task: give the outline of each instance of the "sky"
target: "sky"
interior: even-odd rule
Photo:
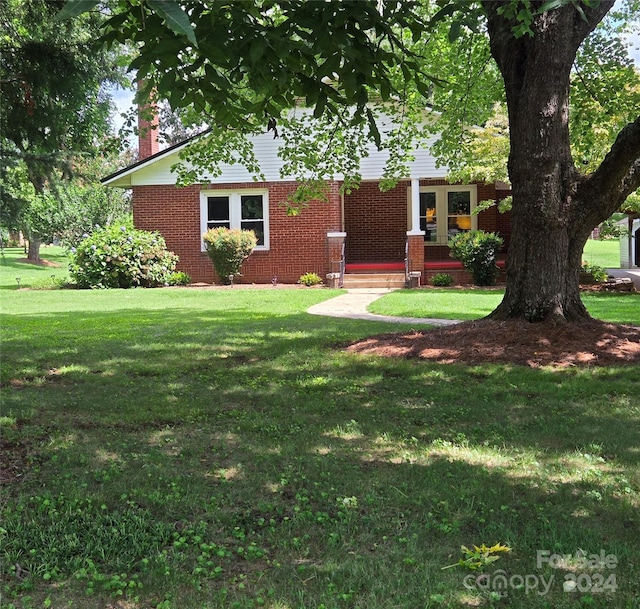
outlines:
[[[631,57],[634,61],[636,66],[640,69],[640,33],[637,32],[627,38],[630,47],[629,48]]]
[[[117,87],[111,90],[112,101],[115,103],[116,109],[113,119],[114,130],[116,133],[120,129],[124,122],[121,116],[122,113],[126,113],[133,105],[133,98],[134,92],[131,90],[127,90]]]

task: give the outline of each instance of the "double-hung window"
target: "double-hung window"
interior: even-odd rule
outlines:
[[[201,233],[203,234],[210,229],[220,227],[251,230],[255,233],[257,240],[256,250],[269,250],[268,205],[268,190],[254,190],[222,191],[216,190],[214,191],[202,191],[200,196],[201,210]],[[203,241],[201,250],[205,251],[205,246]]]
[[[425,243],[446,245],[449,239],[459,232],[465,232],[477,228],[477,216],[473,214],[477,201],[477,189],[475,185],[468,186],[448,186],[420,187],[420,230],[425,233]]]

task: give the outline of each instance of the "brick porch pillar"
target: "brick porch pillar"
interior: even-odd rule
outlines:
[[[341,265],[341,261],[343,254],[345,241],[347,236],[346,232],[327,232],[327,247],[329,267],[329,272],[326,278],[328,287],[333,288],[340,287]]]
[[[419,230],[418,234],[409,231],[407,234],[407,242],[409,246],[407,254],[409,258],[409,273],[420,273],[421,276],[424,272],[424,232]]]

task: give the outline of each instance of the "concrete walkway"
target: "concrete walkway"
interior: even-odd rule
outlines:
[[[359,289],[349,289],[343,294],[310,307],[307,312],[311,314],[324,316],[387,322],[394,323],[403,323],[417,325],[448,326],[460,323],[456,320],[449,320],[426,318],[394,317],[374,314],[367,311],[368,305],[393,290],[382,288],[363,288]]]
[[[373,302],[394,289],[384,288],[354,288],[346,290],[343,294],[310,307],[307,312],[315,315],[397,323],[403,323],[417,325],[448,326],[460,323],[460,321],[429,318],[417,318],[386,316],[369,313],[366,308]],[[633,280],[636,289],[640,291],[640,269],[608,269],[608,274],[617,277],[627,277]]]

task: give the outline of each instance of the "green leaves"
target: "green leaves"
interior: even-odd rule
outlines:
[[[110,136],[110,98],[105,93],[109,84],[119,81],[115,54],[93,44],[99,34],[102,16],[98,11],[82,15],[96,6],[97,2],[76,1],[67,4],[62,12],[58,11],[59,3],[10,1],[0,3],[0,21],[7,24],[7,36],[2,37],[0,72],[0,132],[3,138],[0,165],[5,168],[20,160],[22,187],[14,192],[11,201],[20,203],[19,218],[12,212],[11,224],[21,223],[21,229],[34,237],[52,238],[76,223],[69,218],[80,216],[75,197],[67,197],[68,191],[62,186],[83,170],[87,161],[103,153],[107,147],[117,148]],[[33,189],[33,196],[25,196],[24,187],[29,181]],[[19,176],[4,173],[10,184]],[[67,20],[60,23],[60,16],[67,14]],[[90,196],[86,201],[87,207],[91,205]]]
[[[169,0],[147,0],[147,3],[154,12],[164,19],[168,27],[176,34],[186,36],[189,41],[196,47],[198,46],[194,31],[187,13],[176,2]]]
[[[72,278],[80,288],[101,288],[159,287],[168,284],[179,257],[166,249],[166,244],[163,237],[157,233],[133,229],[125,225],[112,225],[104,228],[99,228],[81,242],[71,256],[69,269]]]
[[[539,14],[560,8],[566,4],[567,4],[568,0],[548,0],[542,4],[538,10]]]
[[[574,157],[578,160],[581,171],[585,173],[593,170],[602,162],[613,143],[618,132],[637,117],[640,104],[640,74],[634,67],[628,55],[628,51],[620,39],[614,36],[605,28],[599,28],[587,38],[578,52],[574,66],[572,81],[570,125],[572,140],[572,150]]]
[[[473,230],[456,234],[449,242],[452,257],[461,262],[465,268],[471,272],[476,285],[483,286],[495,285],[498,269],[495,263],[496,255],[503,243],[503,239],[496,233],[487,232],[480,230]]]
[[[68,1],[58,14],[53,18],[57,21],[61,21],[79,16],[80,15],[91,10],[99,4],[99,0],[68,0]]]
[[[248,115],[276,117],[302,99],[315,108],[316,116],[335,113],[340,106],[355,105],[359,107],[358,122],[365,122],[364,106],[380,92],[384,100],[401,93],[402,85],[395,73],[395,68],[404,62],[403,80],[415,78],[417,64],[405,44],[403,31],[410,29],[414,38],[423,24],[413,4],[394,2],[380,6],[376,0],[362,0],[358,2],[262,2],[225,3],[220,2],[146,0],[142,2],[115,4],[104,39],[136,46],[139,54],[131,65],[161,97],[168,97],[173,107],[192,106],[226,126],[243,129]],[[78,6],[66,10],[66,14],[76,13],[83,9]]]
[[[450,27],[448,38],[450,42],[454,42],[460,37],[461,31],[461,25],[460,21],[453,21]]]
[[[486,546],[484,543],[480,546],[475,546],[471,549],[463,545],[461,549],[464,555],[464,559],[460,559],[456,564],[441,568],[444,570],[456,566],[462,566],[471,570],[480,570],[496,561],[501,557],[497,554],[503,553],[507,553],[512,550],[509,546],[498,543],[490,547]]]
[[[225,284],[231,284],[234,276],[239,275],[243,263],[249,256],[257,244],[257,240],[254,232],[250,230],[236,229],[230,229],[223,227],[209,229],[203,236],[208,254],[218,275]]]
[[[185,36],[196,48],[198,44],[189,16],[175,0],[146,0],[146,5],[161,18],[164,20],[168,28],[175,33],[181,36]],[[55,17],[55,20],[61,21],[73,18],[90,11],[99,4],[99,0],[68,0],[66,4]]]

